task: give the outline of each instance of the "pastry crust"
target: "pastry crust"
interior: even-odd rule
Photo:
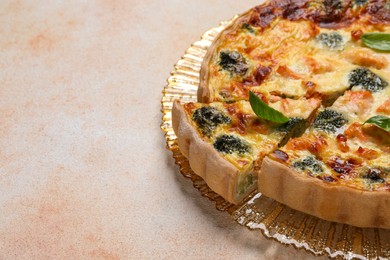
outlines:
[[[211,144],[201,139],[199,135],[189,120],[182,105],[177,100],[173,103],[172,116],[173,128],[177,137],[179,148],[183,155],[188,159],[191,169],[206,182],[209,187],[214,191],[231,203],[238,204],[245,197],[257,187],[256,181],[251,189],[250,187],[247,192],[239,196],[238,197],[236,189],[240,174],[239,170],[229,162],[220,156],[220,155]]]
[[[390,228],[390,196],[388,191],[364,191],[334,184],[325,183],[321,180],[313,178],[309,178],[278,162],[266,157],[262,163],[261,171],[258,178],[259,186],[259,192],[266,196],[274,199],[292,208],[326,220],[348,224],[360,227],[365,227]]]

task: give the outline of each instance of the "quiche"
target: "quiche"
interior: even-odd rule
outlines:
[[[286,99],[274,101],[266,100],[271,107],[279,109],[291,118],[285,124],[278,124],[257,118],[248,101],[243,100],[232,103],[215,102],[207,104],[203,103],[187,103],[182,105],[177,101],[173,104],[172,117],[173,126],[181,152],[188,158],[191,168],[195,173],[203,178],[210,188],[230,202],[236,204],[257,188],[257,179],[262,159],[278,147],[286,143],[291,136],[296,136],[303,132],[314,113],[320,105],[320,99],[313,98],[306,100],[298,100]]]
[[[364,122],[375,116],[390,116],[389,53],[368,47],[362,38],[371,33],[390,34],[390,0],[385,0],[271,0],[240,15],[216,37],[206,54],[201,66],[197,103],[173,103],[172,120],[180,150],[187,157],[194,172],[203,178],[213,190],[231,203],[238,204],[257,187],[261,193],[291,207],[327,220],[350,224],[361,227],[373,227],[390,228],[390,134],[376,125]],[[282,113],[290,119],[285,123],[278,123],[256,116],[249,101],[251,95],[255,95],[269,107]]]

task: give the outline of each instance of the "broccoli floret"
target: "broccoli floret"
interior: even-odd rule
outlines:
[[[359,86],[361,86],[363,89],[368,90],[372,92],[376,92],[382,90],[388,86],[388,82],[371,71],[369,69],[365,68],[357,68],[352,71],[349,75],[349,79],[350,87]]]
[[[308,170],[311,172],[315,173],[319,173],[323,172],[323,168],[321,162],[317,160],[313,157],[306,157],[305,159],[294,162],[292,166],[302,171]]]
[[[220,152],[228,154],[238,153],[239,154],[244,154],[250,152],[250,147],[248,143],[244,140],[232,135],[223,135],[218,137],[214,143],[214,148]]]
[[[313,124],[314,129],[319,129],[325,131],[334,133],[345,124],[347,123],[347,119],[340,113],[333,110],[327,109],[325,109],[325,110],[319,113],[315,120]]]
[[[333,33],[322,33],[317,36],[316,37],[317,42],[318,41],[324,46],[328,47],[329,49],[336,50],[342,50],[344,46],[344,40],[341,34],[340,34],[336,32],[331,32]]]
[[[210,136],[216,127],[221,124],[229,124],[231,123],[231,119],[222,112],[217,109],[213,107],[208,106],[204,106],[196,110],[193,114],[192,118],[196,123],[199,128],[204,135],[209,136]]]
[[[231,75],[238,75],[242,76],[245,75],[248,70],[248,66],[242,54],[236,51],[222,51],[220,54],[220,60],[218,64],[225,70],[231,73]]]
[[[280,147],[285,145],[290,138],[297,137],[301,135],[302,135],[305,130],[307,123],[305,119],[297,117],[294,117],[289,119],[289,121],[278,127],[277,130],[286,133],[286,136],[280,141],[279,146]]]

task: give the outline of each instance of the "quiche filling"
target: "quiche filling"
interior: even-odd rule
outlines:
[[[305,97],[320,96],[324,102],[331,103],[340,95],[355,84],[356,80],[362,78],[378,77],[373,86],[366,86],[374,89],[383,88],[384,81],[381,81],[382,77],[371,72],[370,69],[378,70],[383,69],[388,70],[388,60],[385,53],[377,53],[363,46],[359,37],[364,33],[377,31],[378,27],[370,25],[363,19],[344,28],[332,29],[323,28],[308,21],[300,20],[287,20],[281,17],[274,19],[268,28],[259,28],[248,24],[246,20],[238,21],[237,27],[224,35],[224,40],[214,49],[208,69],[211,76],[204,83],[210,90],[210,95],[201,99],[202,102],[220,101],[229,102],[248,99],[249,91],[255,92],[259,91],[283,97],[298,98]],[[380,27],[381,31],[390,32],[390,27]],[[350,72],[352,79],[349,83]]]
[[[389,53],[370,49],[362,41],[362,35],[373,32],[390,33],[390,10],[386,1],[369,1],[363,0],[345,1],[309,0],[297,1],[271,0],[265,4],[254,8],[238,18],[219,34],[208,51],[201,67],[198,103],[183,103],[186,120],[197,133],[197,137],[209,145],[218,156],[233,165],[237,171],[225,178],[222,172],[215,178],[202,173],[207,183],[224,191],[233,203],[237,204],[251,191],[255,189],[261,173],[262,159],[274,161],[285,166],[297,175],[312,180],[319,180],[330,187],[347,187],[361,191],[390,191],[390,133],[365,121],[377,115],[390,116],[390,80]],[[270,107],[282,113],[290,119],[287,123],[281,124],[261,119],[255,115],[248,100],[251,91]],[[200,162],[202,171],[207,171],[209,162]],[[218,184],[227,179],[227,188]],[[232,192],[235,199],[229,197]],[[276,194],[277,188],[272,191]]]
[[[274,123],[258,118],[253,111],[248,101],[239,101],[232,103],[228,103],[216,102],[208,104],[200,103],[187,103],[183,105],[187,115],[187,120],[189,120],[197,131],[201,138],[212,144],[213,148],[224,158],[240,170],[240,175],[236,184],[236,191],[238,196],[245,194],[256,185],[257,175],[260,165],[261,160],[279,146],[286,143],[291,136],[297,136],[303,132],[306,127],[308,118],[316,111],[320,104],[319,100],[311,99],[310,103],[305,100],[283,100],[272,103],[264,97],[262,98],[267,101],[271,107],[282,109],[286,114],[292,117],[286,124],[280,124]],[[301,114],[306,118],[294,117],[298,112],[296,106],[299,105],[307,112]],[[281,102],[285,103],[282,108]]]
[[[375,75],[368,78],[363,76],[357,80],[351,76],[349,80],[358,84],[337,99],[334,104],[318,113],[311,127],[300,137],[292,139],[282,148],[273,152],[270,156],[271,159],[276,160],[293,169],[298,173],[321,179],[328,183],[346,186],[357,189],[373,191],[378,190],[385,190],[390,191],[390,133],[375,126],[363,123],[369,118],[378,115],[390,115],[380,108],[388,104],[387,99],[390,94],[390,87],[387,87],[387,80],[382,78],[378,79]],[[368,88],[367,86],[377,86],[381,88]]]

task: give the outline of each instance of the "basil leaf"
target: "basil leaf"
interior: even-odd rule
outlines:
[[[256,115],[260,118],[268,120],[273,122],[280,123],[285,123],[289,121],[289,118],[285,116],[280,112],[270,107],[257,96],[252,92],[250,92],[250,96],[249,100],[252,108]]]
[[[386,33],[366,33],[361,36],[361,39],[366,46],[373,49],[383,51],[390,51],[390,34]]]
[[[382,129],[388,132],[390,132],[390,118],[385,116],[374,116],[367,120],[364,124],[368,123],[373,124]]]

